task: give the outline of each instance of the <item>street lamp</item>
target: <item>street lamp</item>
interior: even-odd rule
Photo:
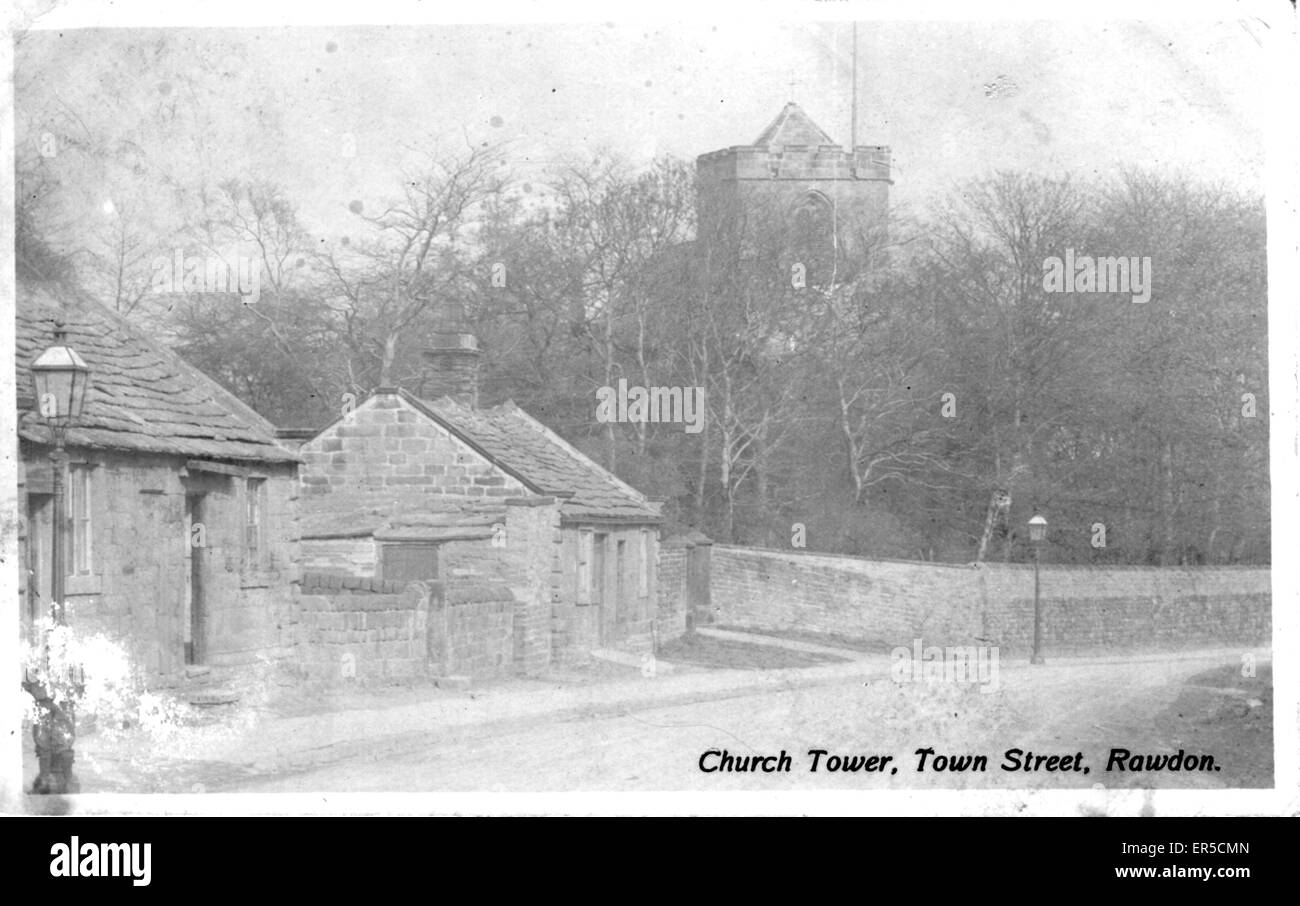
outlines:
[[[54,444],[51,452],[53,528],[51,555],[51,605],[56,624],[65,624],[65,568],[66,527],[64,493],[65,444],[68,427],[81,415],[89,382],[90,369],[75,350],[64,344],[66,333],[61,322],[55,322],[55,344],[41,353],[31,366],[39,415],[50,429]],[[78,792],[79,786],[71,770],[74,761],[75,717],[70,705],[66,711],[55,699],[53,689],[56,685],[49,675],[49,635],[44,639],[46,672],[43,682],[32,682],[25,676],[24,685],[37,701],[41,717],[33,730],[40,770],[33,787],[35,793],[59,793]]]
[[[1028,522],[1030,537],[1034,551],[1034,637],[1031,664],[1039,665],[1045,663],[1042,653],[1042,616],[1039,567],[1041,546],[1046,537],[1048,523],[1042,515],[1035,514]]]
[[[69,425],[81,415],[89,382],[90,369],[76,351],[63,343],[66,333],[61,322],[54,326],[55,344],[41,353],[31,365],[39,414],[50,429],[55,444],[50,456],[52,466],[53,526],[51,598],[57,623],[64,624],[65,538],[64,469],[66,464],[65,441]]]

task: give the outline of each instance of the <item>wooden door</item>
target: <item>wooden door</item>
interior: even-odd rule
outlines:
[[[610,623],[612,609],[608,599],[607,555],[608,535],[604,533],[595,533],[593,539],[592,574],[592,603],[595,608],[598,644],[604,645],[608,643],[612,635]]]
[[[187,615],[182,619],[184,655],[186,665],[202,665],[207,655],[206,646],[207,615],[204,594],[207,559],[207,532],[204,523],[204,494],[187,494],[185,527],[186,531],[185,546],[188,564],[185,600]]]
[[[51,595],[52,495],[46,494],[29,494],[27,498],[28,506],[28,526],[27,543],[29,572],[27,586],[28,594],[27,607],[24,617],[28,621],[41,619],[47,613]]]
[[[621,642],[627,638],[630,600],[626,587],[626,541],[621,539],[615,542],[614,572],[613,583],[614,591],[612,596],[611,607],[614,613],[614,623],[616,636],[615,641]]]

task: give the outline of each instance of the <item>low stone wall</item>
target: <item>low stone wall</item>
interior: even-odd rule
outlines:
[[[515,612],[517,605],[509,587],[503,583],[483,581],[471,583],[457,583],[449,586],[445,594],[433,598],[429,612],[427,642],[431,672],[441,676],[461,675],[482,678],[504,675],[514,672],[515,628]]]
[[[545,638],[545,621],[517,602],[508,584],[484,579],[462,579],[445,584],[435,581],[400,583],[369,578],[306,573],[302,579],[299,662],[309,681],[332,686],[355,681],[364,684],[405,682],[433,676],[465,675],[478,679],[531,670],[536,656],[528,642],[534,636]],[[528,633],[530,619],[541,624]]]
[[[301,597],[299,662],[309,681],[330,686],[352,681],[368,684],[410,681],[427,675],[427,634],[429,602],[438,591],[428,583],[402,584],[371,579],[304,574]]]
[[[710,606],[694,616],[699,621],[755,628],[789,630],[871,641],[886,649],[918,639],[933,645],[993,644],[1010,653],[1025,650],[1032,644],[1034,584],[1032,565],[985,564],[979,567],[906,561],[881,561],[714,545],[711,559]],[[1045,565],[1040,569],[1045,651],[1050,654],[1125,652],[1203,646],[1267,644],[1271,638],[1271,573],[1267,567],[1070,567]]]

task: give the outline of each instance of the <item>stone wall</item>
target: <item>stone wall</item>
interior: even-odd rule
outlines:
[[[712,540],[698,531],[668,538],[660,545],[659,564],[660,580],[657,607],[657,638],[660,644],[678,638],[694,627],[698,619],[711,620],[710,571]]]
[[[303,457],[302,480],[305,495],[316,496],[340,491],[399,489],[415,494],[431,494],[482,499],[516,497],[527,493],[523,485],[394,393],[375,393],[353,411],[300,447],[299,454]]]
[[[686,579],[687,546],[678,539],[668,539],[661,544],[658,563],[657,640],[661,644],[683,636],[688,627],[688,615]]]
[[[368,684],[402,682],[428,675],[428,633],[430,602],[442,593],[433,583],[411,583],[403,587],[381,580],[328,576],[306,573],[303,577],[299,631],[299,664],[309,681],[329,686],[351,681]]]
[[[480,679],[515,674],[515,622],[516,602],[508,587],[498,581],[450,584],[444,596],[433,599],[429,615],[428,650],[432,674],[436,676],[464,676]]]
[[[365,684],[407,682],[424,678],[457,675],[479,679],[530,671],[536,664],[515,654],[521,647],[527,656],[531,615],[503,582],[483,578],[420,582],[404,584],[369,578],[307,573],[303,578],[299,632],[299,664],[309,680],[317,684],[336,685],[353,681]]]
[[[191,569],[199,569],[204,602],[203,633],[206,643],[202,664],[239,671],[290,660],[293,653],[298,547],[296,507],[298,489],[294,464],[255,464],[249,475],[263,478],[262,551],[251,557],[244,540],[248,477],[184,469],[185,459],[158,455],[70,449],[70,463],[90,466],[91,568],[87,574],[68,577],[65,587],[75,625],[89,633],[103,632],[127,644],[134,662],[151,683],[167,685],[182,677],[185,667],[185,643],[191,640]],[[49,494],[49,464],[42,451],[25,447],[20,498],[27,507],[27,494]],[[202,494],[202,532],[196,535],[186,519],[186,494]],[[42,545],[48,545],[49,525],[24,526],[23,564],[27,564],[35,531]],[[25,620],[28,615],[27,568],[22,569]],[[47,593],[49,561],[39,564]]]
[[[988,564],[979,567],[906,561],[881,561],[715,545],[712,550],[711,605],[695,619],[742,627],[789,630],[864,640],[886,649],[920,638],[933,645],[986,643],[1014,653],[1033,644],[1033,566]],[[1040,571],[1046,654],[1106,653],[1204,646],[1268,644],[1271,638],[1271,587],[1268,567],[1072,567],[1044,565]]]
[[[514,635],[514,660],[517,671],[529,675],[538,673],[550,666],[554,655],[553,614],[562,599],[561,535],[559,502],[555,498],[508,499],[507,508],[505,547],[510,554],[512,570],[508,580],[516,601]]]
[[[560,554],[560,525],[559,502],[551,496],[507,499],[504,533],[480,540],[453,541],[442,544],[439,554],[441,573],[451,588],[464,581],[499,583],[510,589],[514,603],[512,613],[513,661],[516,672],[530,675],[542,672],[553,662],[553,611],[562,605]]]
[[[839,146],[789,146],[777,149],[761,147],[735,147],[702,154],[696,161],[701,235],[712,235],[723,218],[748,216],[752,221],[756,212],[767,210],[785,215],[812,191],[833,199],[843,238],[848,241],[858,229],[886,224],[890,181],[890,148],[883,146],[862,146],[851,152]]]
[[[302,571],[345,576],[361,576],[372,577],[376,575],[378,559],[378,548],[373,536],[367,535],[362,537],[340,538],[304,538],[301,543]]]

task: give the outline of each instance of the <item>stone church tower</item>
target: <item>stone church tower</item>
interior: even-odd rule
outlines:
[[[839,257],[873,245],[886,227],[891,170],[889,146],[857,146],[847,150],[832,140],[795,102],[789,102],[752,144],[709,152],[697,157],[697,182],[699,234],[702,239],[720,234],[731,220],[763,209],[767,216],[794,225],[796,230],[823,248],[833,248]]]

